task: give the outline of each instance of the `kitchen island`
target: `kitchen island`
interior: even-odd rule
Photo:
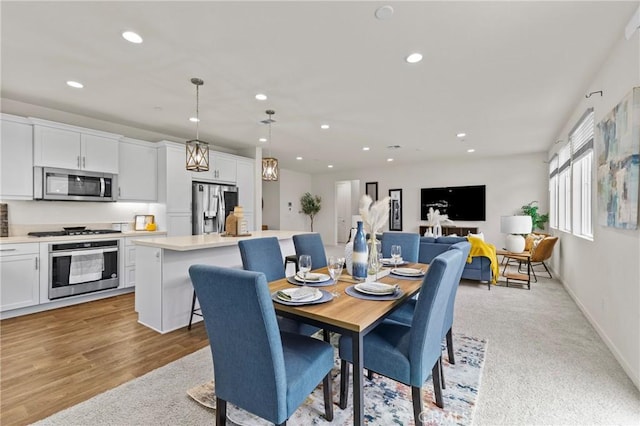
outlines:
[[[274,237],[278,238],[283,256],[294,254],[293,235],[304,233],[300,231],[277,231],[254,231],[250,237],[224,237],[219,234],[174,237],[152,238],[136,241],[136,275],[135,306],[138,313],[138,322],[161,333],[166,333],[188,325],[191,314],[191,307],[193,288],[187,271],[192,264],[204,264],[242,269],[242,263],[238,245],[238,241],[266,237]],[[201,321],[201,317],[195,316],[194,322]]]

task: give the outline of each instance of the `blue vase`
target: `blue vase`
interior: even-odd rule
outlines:
[[[362,221],[357,221],[357,231],[354,237],[353,244],[352,267],[352,276],[357,279],[366,279],[367,277],[368,247],[363,229],[363,225]]]

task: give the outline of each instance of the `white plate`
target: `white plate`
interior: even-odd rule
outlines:
[[[424,273],[422,270],[413,268],[395,268],[391,270],[391,272],[396,275],[401,275],[415,277],[424,275]]]
[[[330,280],[330,276],[326,274],[318,273],[307,273],[307,280],[305,280],[309,283],[318,283],[325,282],[329,280]],[[295,280],[300,282],[304,282],[304,280],[300,273],[297,273],[294,277]],[[314,277],[318,279],[311,279],[309,278],[314,278]]]
[[[323,293],[317,289],[313,289],[316,291],[308,297],[301,299],[288,299],[281,297],[279,293],[276,294],[279,299],[287,302],[298,303],[310,302],[315,301],[323,297]],[[300,288],[289,288],[281,290],[281,291],[287,294],[294,294],[302,289]]]
[[[358,291],[365,294],[374,295],[387,295],[394,294],[397,288],[394,286],[382,283],[376,283],[370,282],[368,283],[362,283],[354,285],[354,288]]]

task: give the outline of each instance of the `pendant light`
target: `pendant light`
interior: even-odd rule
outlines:
[[[269,157],[262,157],[262,180],[267,181],[278,181],[279,174],[278,165],[278,160],[271,156],[271,138],[272,140],[271,124],[276,121],[272,119],[272,115],[276,112],[272,110],[266,110],[266,114],[268,114],[269,118],[260,122],[269,125],[269,137],[268,141],[269,145]]]
[[[204,84],[203,80],[196,78],[192,78],[190,82],[196,86],[196,138],[186,142],[186,169],[190,171],[200,172],[209,171],[209,147],[208,143],[199,140],[199,87]]]

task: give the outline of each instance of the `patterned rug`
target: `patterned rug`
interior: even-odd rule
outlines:
[[[428,425],[471,425],[475,408],[484,364],[487,341],[454,333],[454,342],[456,365],[451,365],[446,360],[446,355],[443,356],[443,368],[447,388],[443,390],[444,410],[435,405],[433,395],[433,385],[430,378],[423,386],[423,401],[424,405],[423,422]],[[414,425],[410,387],[404,385],[376,374],[373,380],[364,379],[364,412],[365,422],[370,425]],[[289,426],[319,425],[327,423],[323,416],[324,410],[322,387],[321,384],[286,422]],[[336,355],[336,366],[332,372],[334,396],[334,421],[330,424],[343,425],[353,425],[353,414],[351,388],[352,382],[350,378],[350,390],[347,409],[341,410],[338,405],[340,376],[339,361]],[[227,405],[227,418],[232,424],[243,426],[270,425],[271,424],[231,404]],[[186,394],[209,409],[215,409],[215,387],[214,380],[188,390]]]

